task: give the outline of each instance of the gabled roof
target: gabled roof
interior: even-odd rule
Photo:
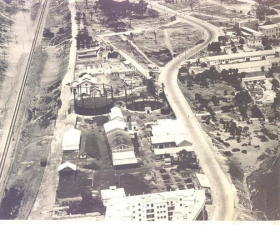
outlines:
[[[113,107],[112,109],[111,107],[111,112],[109,114],[111,120],[115,120],[113,119],[118,118],[124,119],[123,115],[120,108],[118,107]]]
[[[173,141],[176,145],[177,146],[187,146],[191,145],[191,142],[189,140],[189,136],[185,134],[180,134],[182,135],[170,135],[152,136],[151,139],[151,143],[154,144],[172,143]]]
[[[115,119],[108,122],[104,124],[104,129],[106,134],[107,133],[113,130],[118,128],[123,130],[127,127],[125,122],[121,119],[115,118]]]
[[[77,167],[76,165],[67,161],[67,162],[64,163],[60,165],[59,164],[58,171],[59,172],[67,168],[72,169],[74,171],[76,171]]]
[[[125,146],[129,147],[134,148],[134,146],[132,142],[131,138],[128,132],[118,128],[111,131],[112,132],[107,133],[107,138],[110,148],[113,149],[118,147]]]

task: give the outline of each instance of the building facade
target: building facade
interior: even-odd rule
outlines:
[[[263,35],[273,38],[278,38],[280,35],[280,23],[276,23],[276,24],[267,25],[259,26],[259,31],[263,33]]]
[[[256,30],[258,29],[259,20],[257,19],[247,19],[245,20],[235,21],[235,27],[239,28],[243,27],[247,27],[251,29]]]
[[[265,16],[265,21],[267,22],[276,23],[280,23],[280,14],[276,14],[278,15],[269,15]]]
[[[105,217],[105,221],[165,221],[182,221],[186,220],[191,221],[198,219],[204,211],[203,212],[206,199],[204,190],[186,189],[188,190],[179,190],[167,192],[148,194],[139,195],[133,196],[128,196],[121,198],[115,198],[108,201],[106,205],[107,205]]]

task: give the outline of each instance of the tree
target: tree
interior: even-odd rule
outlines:
[[[189,90],[190,90],[193,85],[193,82],[190,80],[187,81],[187,86]]]
[[[279,81],[277,79],[273,78],[272,82],[271,80],[272,84],[272,90],[277,91],[280,86]]]
[[[267,36],[263,36],[262,39],[262,45],[266,47],[270,46],[270,42],[268,37]]]
[[[237,52],[237,49],[235,45],[231,50],[234,54],[235,53]]]
[[[92,21],[93,12],[91,11],[90,11],[90,17]]]
[[[220,105],[219,104],[219,99],[215,96],[213,95],[211,98],[212,103],[213,101],[214,106]]]
[[[50,29],[49,28],[45,28],[43,32],[43,37],[47,38],[48,39],[52,39],[54,37],[54,33],[50,31]]]
[[[252,101],[251,97],[248,92],[247,90],[241,90],[240,92],[235,95],[235,103],[239,108],[239,110],[241,114],[244,117],[242,118],[247,118],[247,114],[248,104],[249,103]]]
[[[199,102],[203,99],[202,95],[197,93],[195,95],[195,100]]]
[[[242,38],[239,39],[239,44],[244,45],[245,44],[245,40]]]
[[[228,94],[227,90],[224,90],[224,95],[228,95]]]
[[[147,89],[148,93],[151,93],[149,94],[154,95],[156,91],[155,84],[154,80],[153,79],[149,79],[148,81],[147,79]]]
[[[264,118],[263,114],[260,109],[259,109],[257,105],[253,105],[251,108],[252,116],[254,118]]]

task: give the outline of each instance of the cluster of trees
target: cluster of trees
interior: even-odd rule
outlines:
[[[209,44],[208,45],[207,50],[213,52],[220,53],[222,51],[221,48],[221,43],[219,42],[213,42]]]
[[[278,14],[274,9],[270,9],[270,5],[271,6],[276,3],[277,0],[256,0],[256,4],[252,6],[251,11],[251,12],[255,14],[258,19],[262,21],[263,20],[264,20],[266,15],[273,15]]]
[[[50,31],[50,28],[45,28],[43,32],[43,37],[45,37],[47,39],[52,39],[54,37],[54,33]]]
[[[243,90],[245,89],[241,90],[240,92],[236,93],[235,98],[235,105],[237,105],[241,114],[241,115],[243,118],[247,118],[248,117],[247,114],[248,105],[251,101],[252,103],[252,99],[250,95],[247,90]]]
[[[93,40],[91,36],[90,36],[88,31],[86,27],[83,28],[83,29],[79,31],[76,37],[77,43],[77,47],[78,49],[83,48],[90,48],[90,46],[93,42]]]
[[[68,210],[67,211],[68,214],[84,214],[94,212],[98,212],[103,213],[105,212],[105,208],[100,200],[97,199],[92,197],[92,195],[90,191],[84,191],[81,193],[82,199],[82,201],[78,203],[75,202],[70,205]]]
[[[147,3],[143,0],[139,0],[139,2],[137,3],[130,3],[129,0],[124,1],[120,2],[111,0],[99,0],[96,2],[96,6],[108,17],[112,17],[116,19],[123,17],[131,16],[133,14],[142,17],[144,16],[147,12],[149,16],[158,16],[158,12],[154,10],[150,9],[148,11],[148,3]]]
[[[195,109],[197,110],[201,110],[205,108],[209,113],[213,121],[216,121],[215,113],[214,111],[209,104],[209,102],[213,100],[214,101],[213,103],[215,104],[219,104],[219,100],[216,96],[212,96],[211,100],[203,98],[204,97],[200,94],[196,93],[195,96],[195,100],[201,104],[202,105],[198,108]],[[209,117],[207,123],[208,124],[210,120],[210,119]]]

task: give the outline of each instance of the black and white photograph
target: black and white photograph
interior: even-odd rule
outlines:
[[[13,221],[22,224],[41,221],[55,224],[68,223],[137,223],[151,221],[161,224],[170,223],[210,223],[215,222],[277,224],[280,220],[280,129],[280,0],[0,0],[0,225]]]

